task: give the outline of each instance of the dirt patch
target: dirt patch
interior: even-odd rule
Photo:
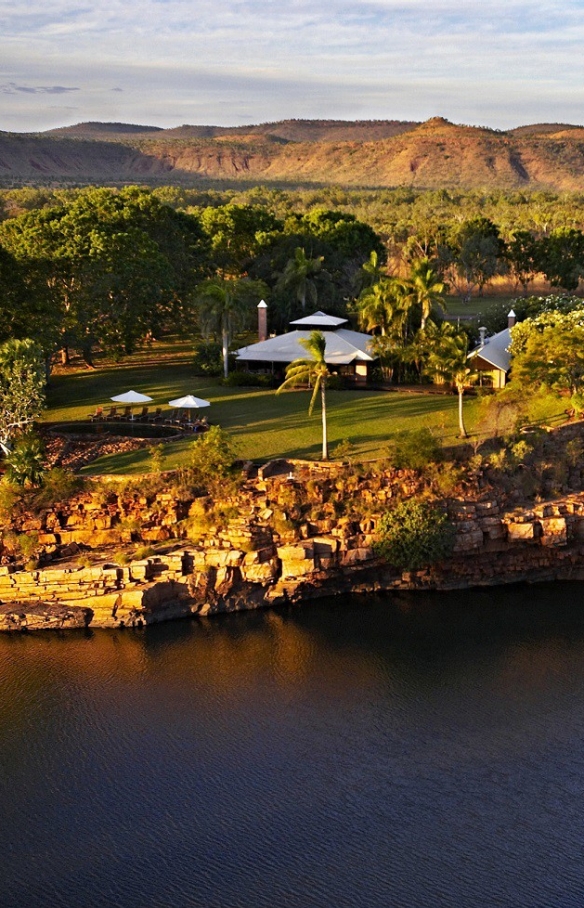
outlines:
[[[46,447],[47,455],[47,462],[50,468],[59,467],[76,472],[86,465],[105,455],[126,453],[151,446],[153,440],[141,439],[123,438],[112,436],[102,436],[94,438],[65,437],[61,435],[56,435],[48,429],[42,432]]]

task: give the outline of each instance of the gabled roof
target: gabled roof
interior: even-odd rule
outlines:
[[[505,372],[509,371],[510,365],[510,356],[509,349],[511,341],[510,328],[505,328],[504,330],[486,339],[468,354],[468,359],[479,357],[496,368]]]
[[[321,329],[335,329],[349,321],[345,318],[335,317],[321,311],[318,311],[312,314],[290,322],[290,325],[302,329],[308,328]]]
[[[289,363],[296,359],[305,359],[310,356],[299,340],[310,338],[311,330],[295,330],[239,349],[235,352],[239,361],[249,361]],[[325,362],[330,365],[345,365],[355,361],[372,361],[376,358],[371,349],[372,337],[369,335],[342,328],[332,331],[325,331],[324,336],[326,341],[325,352]]]

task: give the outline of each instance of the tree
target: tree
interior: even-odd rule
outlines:
[[[197,218],[163,206],[152,194],[137,187],[127,187],[117,192],[106,189],[88,189],[68,199],[61,206],[27,212],[0,225],[0,241],[29,275],[33,275],[37,285],[44,281],[46,295],[51,304],[51,318],[44,319],[45,338],[49,333],[54,349],[59,341],[65,361],[69,345],[87,351],[96,337],[107,349],[110,335],[101,329],[111,325],[112,311],[119,322],[129,306],[136,310],[134,319],[124,318],[125,347],[140,342],[167,318],[182,325],[193,284],[207,273],[209,242]],[[119,351],[119,331],[114,333],[114,353]],[[58,331],[48,331],[54,321]]]
[[[458,396],[458,412],[460,437],[464,438],[468,437],[463,418],[463,395],[468,382],[469,369],[467,364],[468,338],[464,332],[458,331],[449,323],[445,323],[435,330],[435,336],[433,345],[427,360],[425,368],[428,374],[443,381],[451,382],[457,390]]]
[[[278,281],[278,289],[285,290],[291,290],[305,312],[307,298],[315,306],[319,295],[315,278],[322,272],[323,256],[318,256],[310,259],[306,254],[305,249],[299,247],[295,249],[294,258],[288,261]]]
[[[307,351],[309,358],[299,358],[289,364],[286,370],[286,379],[276,391],[277,395],[287,388],[294,387],[306,383],[313,388],[308,414],[312,415],[315,402],[320,392],[322,419],[322,460],[328,460],[327,420],[326,405],[326,390],[329,373],[325,360],[326,339],[323,333],[319,331],[312,331],[309,337],[300,341]]]
[[[261,282],[244,279],[230,280],[223,278],[214,278],[205,282],[198,288],[195,298],[201,330],[206,337],[215,336],[221,337],[224,378],[228,376],[228,364],[229,348],[233,335],[244,327],[250,318],[254,307],[261,298],[267,294],[267,287]]]
[[[526,230],[516,230],[511,240],[507,243],[506,256],[513,274],[523,289],[523,294],[526,295],[528,286],[533,280],[535,274],[538,270],[539,246],[538,242],[531,232]]]
[[[395,278],[384,278],[363,290],[357,301],[357,308],[360,326],[367,331],[373,331],[378,330],[382,336],[388,336],[396,332],[400,333],[408,313],[408,297],[406,287],[403,282]]]
[[[504,246],[497,227],[492,221],[484,217],[479,217],[467,221],[453,230],[450,237],[452,272],[457,281],[462,298],[467,302],[471,298],[473,287],[478,286],[480,295],[485,284],[502,269],[505,264],[503,260]]]
[[[423,257],[412,262],[409,276],[406,282],[407,293],[414,304],[419,306],[421,311],[421,331],[425,329],[426,322],[435,306],[445,312],[445,305],[443,295],[447,288],[428,257]]]
[[[13,340],[0,345],[0,446],[6,454],[11,451],[13,437],[34,421],[41,414],[44,404],[44,374],[43,355],[39,346],[30,340]]]
[[[544,385],[554,390],[580,394],[584,391],[584,305],[567,312],[554,311],[543,313],[532,319],[527,319],[513,328],[511,349],[512,385],[530,388]]]
[[[359,277],[360,290],[362,291],[378,283],[384,276],[384,271],[377,250],[372,250],[368,259],[361,267]]]
[[[540,241],[540,267],[552,287],[561,287],[570,292],[576,291],[581,277],[584,273],[584,235],[581,231],[570,228],[559,228]]]
[[[225,276],[238,277],[246,273],[253,259],[280,234],[283,224],[261,205],[246,205],[228,204],[222,206],[204,208],[201,212],[201,222],[211,241],[211,249],[215,264],[220,273]]]

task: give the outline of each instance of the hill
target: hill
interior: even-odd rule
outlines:
[[[0,133],[0,184],[111,183],[128,182],[198,184],[220,181],[298,185],[325,184],[379,188],[403,185],[421,188],[540,189],[582,191],[584,187],[584,127],[567,124],[537,124],[503,132],[487,128],[456,125],[438,116],[424,123],[405,121],[360,121],[292,120],[240,127],[184,126],[170,129],[118,123],[86,123],[38,134]]]

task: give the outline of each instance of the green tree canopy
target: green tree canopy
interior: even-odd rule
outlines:
[[[0,446],[6,452],[10,452],[13,438],[29,426],[42,412],[44,405],[44,363],[43,353],[39,345],[29,339],[8,341],[0,345]]]

